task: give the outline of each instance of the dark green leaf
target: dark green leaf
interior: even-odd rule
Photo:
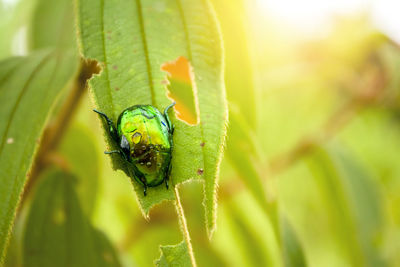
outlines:
[[[77,61],[72,53],[45,52],[41,51],[24,58],[13,58],[0,62],[0,116],[3,120],[0,126],[0,256],[3,255],[19,198],[26,180],[26,174],[31,165],[33,157],[47,117],[59,92],[64,88],[77,70]]]
[[[284,264],[287,267],[298,267],[307,266],[304,255],[302,247],[292,227],[285,217],[282,216],[280,220],[281,220],[280,226],[281,236],[282,252]]]
[[[43,176],[42,181],[36,191],[28,217],[24,235],[23,256],[24,266],[36,266],[40,267],[53,266],[120,266],[117,256],[111,244],[103,234],[91,226],[81,207],[74,186],[77,177],[55,169],[47,171]]]

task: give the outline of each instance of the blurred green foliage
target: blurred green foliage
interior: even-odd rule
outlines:
[[[230,117],[225,154],[220,170],[217,229],[212,240],[208,240],[205,225],[202,183],[183,183],[180,190],[196,260],[199,266],[397,266],[400,261],[400,157],[400,46],[374,28],[368,14],[336,19],[332,28],[319,37],[301,38],[292,30],[277,25],[268,15],[256,9],[252,0],[212,0],[220,25],[225,49],[225,78]],[[184,266],[188,256],[182,246],[182,237],[176,213],[171,203],[163,202],[151,211],[149,222],[143,218],[129,181],[122,172],[112,170],[110,160],[101,153],[106,145],[89,97],[84,94],[54,154],[50,166],[63,167],[62,171],[48,171],[43,174],[19,210],[5,263],[6,267],[31,265],[41,261],[40,266],[55,266],[48,255],[63,260],[70,246],[83,249],[69,255],[71,262],[80,259],[79,264],[100,252],[99,260],[112,260],[113,265],[132,266],[153,266],[157,258],[161,266]],[[75,48],[75,34],[71,27],[72,3],[68,1],[37,1],[19,10],[22,1],[8,10],[1,4],[0,29],[0,42],[0,58],[13,55],[13,37],[25,24],[28,53],[42,47]],[[74,207],[74,217],[63,217],[68,223],[59,228],[52,224],[52,212],[56,205],[67,202]],[[86,256],[78,256],[94,244],[99,245]],[[68,96],[71,90],[61,95],[56,110]],[[71,233],[70,243],[62,233]],[[33,247],[42,253],[29,254]],[[165,246],[158,250],[161,244],[179,244],[175,246]],[[47,263],[42,262],[44,257],[49,258]],[[58,116],[56,111],[50,119]]]
[[[23,266],[51,266],[55,263],[59,266],[120,266],[115,251],[105,236],[96,229],[92,227],[81,207],[77,194],[74,187],[77,179],[75,176],[56,169],[50,169],[43,174],[42,180],[38,187],[31,205],[24,232],[23,247]]]
[[[74,75],[77,69],[76,59],[69,49],[63,53],[56,51],[42,51],[34,53],[27,57],[12,57],[0,62],[0,113],[3,118],[0,128],[0,185],[0,257],[3,256],[11,227],[20,197],[24,187],[32,161],[33,156],[39,145],[42,132],[52,106],[60,91],[64,89]]]

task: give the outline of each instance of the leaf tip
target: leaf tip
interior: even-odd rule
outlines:
[[[195,266],[195,264],[192,260],[190,256],[186,242],[184,240],[179,243],[175,245],[162,245],[159,247],[160,253],[160,258],[154,261],[155,266],[159,267],[174,266]]]

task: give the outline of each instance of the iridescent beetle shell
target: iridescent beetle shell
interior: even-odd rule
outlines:
[[[137,105],[127,108],[118,116],[116,128],[113,123],[104,113],[93,110],[104,117],[108,123],[110,136],[118,143],[119,150],[112,151],[104,153],[118,153],[129,163],[129,167],[133,170],[133,178],[144,187],[145,196],[147,187],[155,187],[165,182],[168,189],[168,181],[171,169],[171,156],[173,145],[172,137],[174,128],[170,121],[167,113],[169,108],[175,104],[175,102],[165,109],[163,115],[156,107],[149,105]]]
[[[123,111],[120,115],[117,122],[117,131],[119,136],[125,136],[130,146],[130,157],[137,170],[143,174],[149,187],[156,186],[162,183],[170,165],[172,144],[168,124],[166,120],[159,110],[149,105],[145,106],[133,106]],[[145,185],[140,179],[137,179],[140,184]]]

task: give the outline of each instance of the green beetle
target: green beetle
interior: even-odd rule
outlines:
[[[168,110],[175,105],[175,102],[165,108],[163,115],[158,109],[151,105],[135,105],[126,109],[119,115],[116,127],[112,121],[107,115],[102,112],[95,110],[94,111],[103,117],[106,121],[111,138],[117,143],[118,150],[104,152],[107,154],[118,153],[128,164],[130,169],[133,170],[133,178],[144,187],[144,194],[146,197],[147,187],[155,187],[164,182],[168,190],[168,182],[171,171],[171,160],[172,156],[174,127],[171,122],[168,115]]]

